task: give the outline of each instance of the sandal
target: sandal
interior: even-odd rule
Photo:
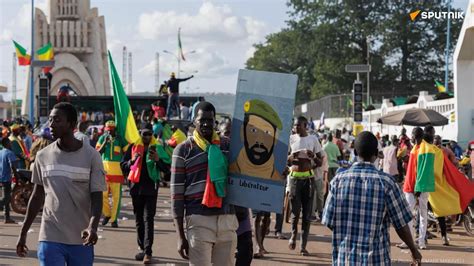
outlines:
[[[296,246],[296,241],[292,239],[290,239],[289,244],[289,249],[291,250],[295,250]]]
[[[260,259],[264,258],[264,256],[263,252],[259,251],[261,252],[254,253],[253,256],[254,259]]]
[[[309,252],[305,249],[303,249],[300,251],[300,255],[303,256],[309,256]]]

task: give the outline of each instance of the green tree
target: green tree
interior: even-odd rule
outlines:
[[[298,74],[299,79],[296,102],[301,103],[330,94],[349,93],[355,76],[344,72],[345,64],[367,63],[368,42],[370,44],[371,84],[371,94],[388,97],[394,94],[414,94],[413,90],[433,89],[433,79],[443,79],[444,55],[446,32],[446,20],[424,20],[410,21],[408,14],[415,9],[438,11],[443,11],[441,1],[434,1],[421,2],[420,6],[401,1],[371,1],[367,0],[323,1],[292,0],[288,2],[290,18],[284,30],[267,36],[266,41],[255,45],[256,53],[247,61],[246,68]],[[462,20],[452,20],[451,28],[453,39],[458,36]],[[451,54],[455,44],[451,44]]]

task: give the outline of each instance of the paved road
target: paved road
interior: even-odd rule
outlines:
[[[123,201],[123,209],[118,229],[103,227],[98,230],[100,239],[95,249],[95,265],[123,265],[140,264],[132,259],[137,250],[134,220],[130,198],[126,196]],[[326,265],[331,263],[331,233],[326,227],[319,225],[312,225],[308,247],[311,257],[302,257],[287,248],[287,241],[275,239],[272,232],[265,242],[266,249],[270,252],[265,259],[253,261],[252,265]],[[429,242],[428,250],[423,250],[422,254],[426,265],[474,265],[474,238],[466,235],[461,227],[454,227],[454,232],[449,235],[452,245],[448,247],[442,246],[439,237]],[[180,259],[176,249],[176,237],[170,214],[169,188],[161,188],[155,221],[155,243],[153,247],[154,255],[154,262],[158,264],[185,264],[184,260]],[[18,258],[15,253],[16,240],[20,229],[19,225],[8,225],[0,224],[0,265],[37,265],[36,256],[36,248],[40,221],[39,216],[28,235],[27,245],[31,248],[27,258]],[[410,257],[409,252],[397,249],[395,245],[399,239],[392,229],[392,258],[395,265],[408,265]],[[21,216],[15,215],[14,218],[18,221],[22,220]],[[289,232],[289,225],[285,224],[284,231]],[[3,222],[3,213],[0,219]]]

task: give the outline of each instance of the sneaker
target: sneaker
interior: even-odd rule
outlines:
[[[135,260],[139,261],[143,261],[145,256],[145,253],[142,251],[141,251],[135,255]]]
[[[421,250],[426,250],[427,248],[425,243],[419,243],[418,248]]]
[[[118,224],[117,221],[115,221],[111,223],[111,227],[114,228],[118,228]]]
[[[152,264],[152,256],[150,255],[144,255],[143,262],[143,264]]]
[[[408,249],[408,246],[404,243],[399,243],[401,244],[398,244],[395,246],[401,249]]]
[[[104,217],[102,221],[102,225],[105,226],[109,221],[111,217]]]
[[[442,239],[442,245],[447,246],[451,245],[449,243],[449,241],[447,237],[448,236],[443,236]]]
[[[280,232],[275,232],[275,234],[276,238],[281,240],[285,240],[288,238],[285,236]]]

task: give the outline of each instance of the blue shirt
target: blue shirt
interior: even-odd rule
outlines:
[[[332,255],[333,265],[390,265],[390,241],[389,228],[392,223],[397,230],[403,227],[413,218],[411,212],[400,188],[390,175],[378,170],[370,163],[355,163],[352,167],[335,176],[331,183],[323,215],[322,223],[326,225],[333,231],[332,244],[333,251]]]
[[[32,143],[32,137],[28,135],[24,137],[23,140],[24,143],[28,151],[31,149]]]
[[[15,163],[17,159],[14,153],[10,150],[4,148],[4,149],[0,150],[0,171],[1,175],[0,178],[0,182],[11,182],[12,173],[11,170],[11,165],[15,166]]]
[[[156,137],[161,138],[161,136],[164,126],[163,128],[162,122],[158,122],[154,124],[153,125],[152,127],[153,133]]]

